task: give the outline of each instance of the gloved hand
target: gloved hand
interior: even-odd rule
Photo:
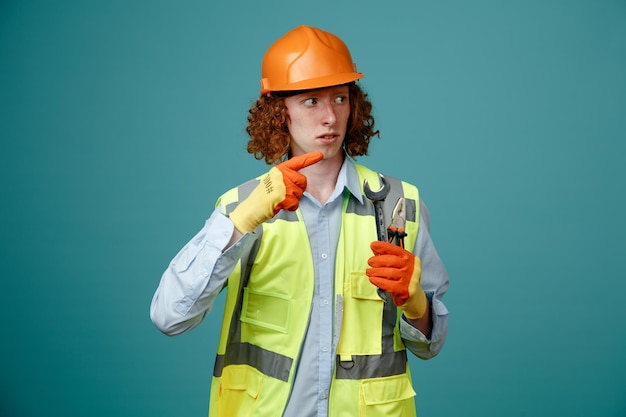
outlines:
[[[419,319],[424,315],[428,306],[428,301],[425,294],[420,285],[421,273],[421,259],[405,249],[387,242],[373,241],[370,246],[374,253],[373,257],[369,258],[368,263],[371,267],[365,271],[373,285],[392,294],[395,305],[401,308],[408,319]]]
[[[313,152],[294,157],[271,168],[269,172],[263,177],[258,185],[247,198],[238,205],[229,216],[235,227],[242,233],[252,232],[257,226],[270,219],[282,209],[294,211],[298,208],[299,201],[306,187],[307,181],[305,176],[296,171],[320,161],[323,157],[322,152]]]

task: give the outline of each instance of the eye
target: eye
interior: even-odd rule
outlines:
[[[347,97],[345,96],[339,96],[335,98],[335,102],[339,104],[344,103],[347,101]]]
[[[309,98],[304,101],[304,104],[308,106],[312,106],[316,104],[317,103],[317,99],[315,98]]]

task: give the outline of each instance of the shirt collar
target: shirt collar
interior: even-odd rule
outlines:
[[[338,184],[341,178],[344,187],[362,204],[363,202],[363,198],[361,188],[357,171],[353,161],[350,157],[346,156],[343,164],[339,174]]]
[[[346,156],[340,169],[334,190],[327,202],[331,202],[343,194],[344,189],[347,189],[362,205],[363,199],[357,171],[355,166],[353,160]],[[306,190],[304,195],[314,200]]]

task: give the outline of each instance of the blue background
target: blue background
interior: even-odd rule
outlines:
[[[432,234],[451,277],[451,287],[446,299],[451,315],[449,339],[440,356],[428,362],[411,359],[420,416],[626,416],[626,341],[624,212],[626,129],[626,2],[622,0],[436,1],[194,1],[5,1],[0,2],[1,271],[0,414],[4,416],[206,416],[210,379],[221,315],[218,310],[192,333],[172,339],[161,335],[149,320],[149,305],[160,275],[176,252],[201,227],[219,193],[267,169],[245,151],[247,110],[258,94],[261,58],[269,44],[297,24],[315,25],[340,35],[349,45],[375,107],[376,122],[382,136],[358,162],[418,184],[432,214]]]

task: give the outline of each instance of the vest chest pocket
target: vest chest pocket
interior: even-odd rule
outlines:
[[[349,274],[349,279],[344,282],[344,312],[342,322],[342,331],[338,348],[338,354],[347,354],[366,355],[381,354],[382,324],[382,318],[384,302],[377,293],[377,288],[369,280],[368,276],[362,271],[356,271]]]
[[[248,288],[244,288],[243,302],[241,318],[242,322],[247,323],[266,328],[283,333],[287,333],[290,314],[290,299],[287,295],[257,291]]]

